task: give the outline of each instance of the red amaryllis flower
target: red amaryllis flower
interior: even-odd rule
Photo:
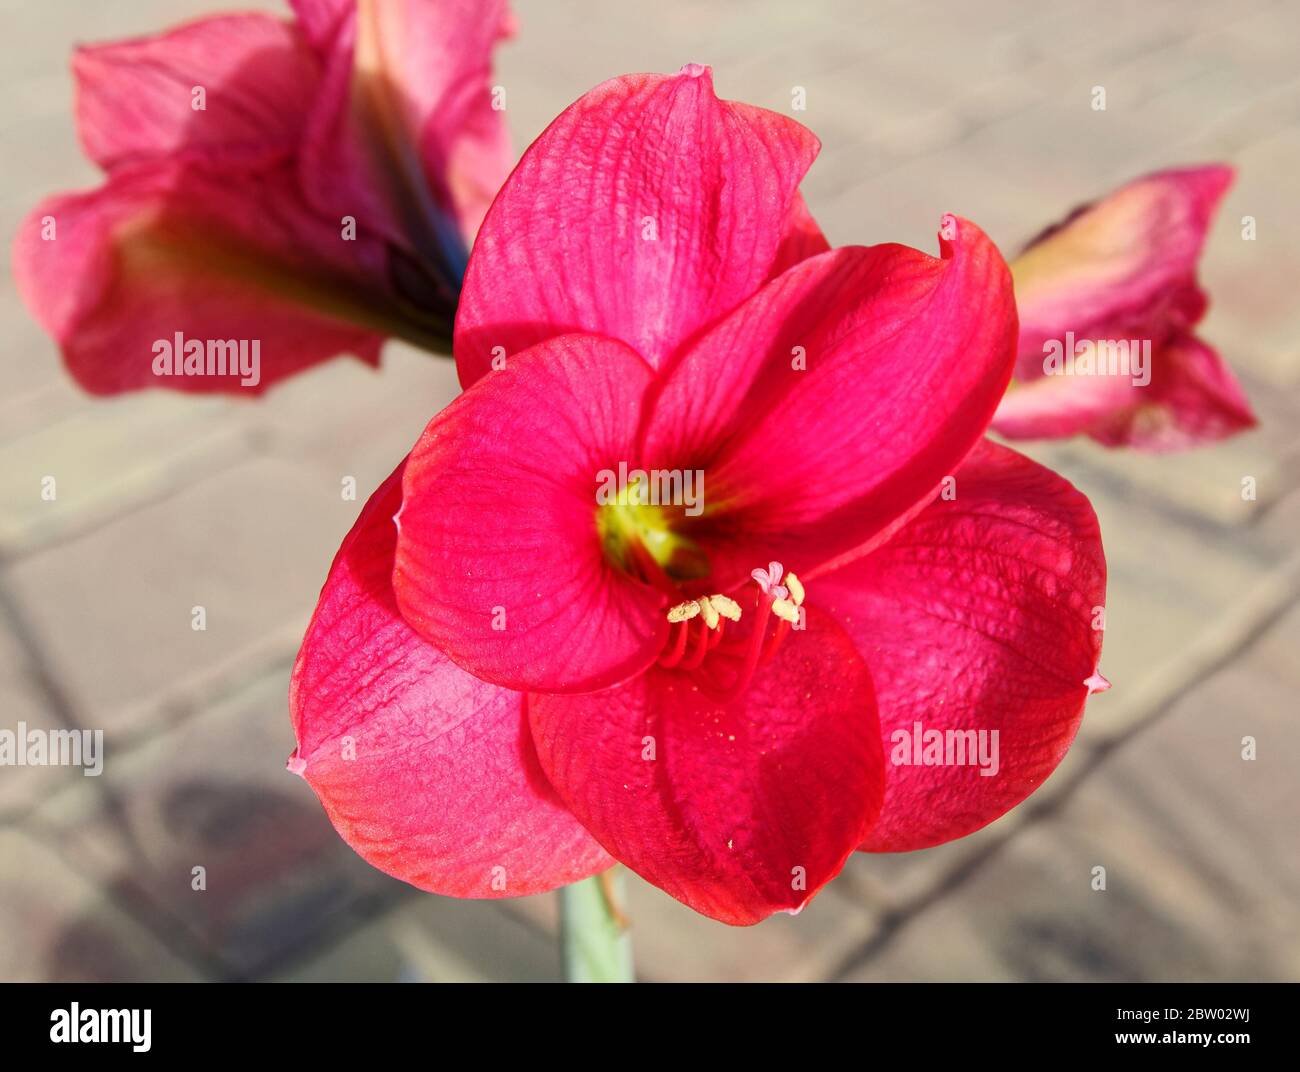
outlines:
[[[605,83],[566,110],[526,153],[489,212],[470,259],[455,348],[466,392],[432,421],[405,463],[372,498],[336,558],[294,670],[290,702],[299,745],[289,765],[308,779],[341,834],[374,865],[428,890],[478,898],[549,890],[620,861],[697,911],[736,925],[802,906],[857,849],[892,851],[929,846],[979,829],[1042,783],[1068,748],[1095,677],[1101,634],[1092,628],[1106,573],[1095,518],[1086,498],[1049,470],[981,438],[1013,369],[1016,322],[1009,272],[997,251],[973,223],[945,216],[938,258],[899,245],[826,249],[796,190],[819,144],[790,119],[715,97],[707,68],[691,66],[675,77],[635,75]],[[973,754],[991,736],[998,761],[982,773]]]
[[[61,345],[68,368],[85,389],[102,394],[158,385],[189,391],[256,390],[345,350],[375,364],[383,337],[397,335],[430,347],[446,346],[470,237],[510,164],[503,122],[490,105],[490,49],[505,30],[505,0],[294,0],[296,21],[244,13],[198,20],[158,36],[81,49],[74,58],[79,133],[86,152],[108,175],[94,191],[54,196],[25,220],[14,247],[14,272],[29,308]],[[230,343],[243,345],[241,368]]]
[[[1207,308],[1207,297],[1196,281],[1196,265],[1214,212],[1233,176],[1229,166],[1213,165],[1154,173],[1129,184],[1044,232],[1011,264],[1020,318],[1020,339],[1015,381],[994,418],[994,429],[1011,438],[1054,438],[1086,434],[1104,444],[1160,451],[1177,450],[1229,436],[1256,424],[1249,403],[1232,373],[1215,350],[1192,333]]]

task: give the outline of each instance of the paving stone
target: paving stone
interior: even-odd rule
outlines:
[[[22,613],[83,724],[106,730],[110,744],[158,717],[161,707],[200,700],[227,678],[243,674],[272,653],[294,652],[331,560],[359,505],[343,503],[311,467],[278,459],[260,459],[237,466],[48,551],[27,557],[9,568],[8,581]],[[206,608],[206,631],[192,629],[194,606]]]
[[[1283,280],[1300,279],[1300,220],[1296,216],[1290,196],[1276,184],[1276,175],[1294,173],[1300,166],[1300,130],[1288,129],[1248,146],[1234,157],[1238,178],[1225,199],[1220,223],[1213,229],[1202,262],[1202,278],[1213,303],[1200,330],[1206,339],[1219,342],[1233,368],[1246,367],[1265,384],[1250,396],[1259,406],[1271,388],[1281,388],[1294,413],[1300,384],[1300,309]],[[1247,216],[1255,217],[1255,240],[1242,240],[1242,219]],[[1298,81],[1292,96],[1300,113],[1300,85]]]
[[[270,980],[286,982],[554,982],[560,978],[560,953],[553,936],[541,932],[506,907],[506,902],[459,900],[415,892],[389,913],[356,929],[341,940],[314,951],[310,957],[276,972]]]
[[[351,358],[331,361],[278,386],[264,399],[240,413],[264,452],[315,468],[320,477],[314,487],[338,504],[338,514],[350,524],[368,496],[409,452],[429,421],[461,392],[452,359],[391,341],[384,348],[381,368],[377,371]],[[356,481],[356,500],[342,499],[342,478],[351,477]]]
[[[229,466],[249,456],[249,443],[239,426],[229,420],[230,403],[217,399],[187,400],[152,392],[105,400],[0,446],[0,495],[9,506],[0,524],[0,553],[12,558],[60,538],[86,530],[145,501],[159,497],[205,473]],[[46,488],[51,479],[54,498],[50,500]]]
[[[287,664],[226,700],[120,755],[109,754],[97,786],[75,786],[48,799],[32,818],[50,832],[87,878],[135,903],[153,906],[157,916],[188,934],[231,973],[243,978],[308,945],[361,905],[399,898],[410,889],[367,865],[335,833],[309,786],[284,769],[294,742],[287,707]],[[194,890],[194,867],[205,868],[206,889]]]
[[[1133,737],[1076,793],[1059,815],[1021,834],[957,891],[913,919],[888,943],[848,973],[855,979],[969,979],[1141,981],[1195,980],[1292,980],[1300,973],[1300,923],[1293,909],[1300,895],[1300,790],[1293,774],[1300,761],[1300,742],[1294,732],[1294,695],[1299,682],[1293,654],[1300,639],[1300,612],[1294,611],[1268,634],[1260,647],[1182,700],[1150,729]],[[1241,737],[1256,737],[1259,758],[1243,760]],[[1092,890],[1093,866],[1106,867],[1106,890]]]
[[[0,944],[0,978],[8,982],[176,982],[200,980],[200,974],[163,945],[109,899],[100,887],[66,865],[52,849],[15,829],[0,829],[0,931],[6,936]]]
[[[0,629],[0,708],[4,713],[0,720],[0,729],[19,734],[20,727],[45,733],[72,728],[65,725],[51,709],[29,664],[20,641],[7,626]],[[59,785],[86,777],[82,768],[58,766],[7,766],[0,766],[0,821],[24,811]]]

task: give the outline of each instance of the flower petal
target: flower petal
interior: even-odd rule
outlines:
[[[1020,366],[1016,374],[1025,378],[1041,377],[1044,344],[1072,331],[1078,339],[1126,338],[1135,332],[1159,342],[1174,328],[1186,328],[1200,317],[1204,306],[1186,293],[1195,283],[1196,266],[1214,211],[1232,179],[1232,169],[1222,164],[1160,172],[1135,181],[1093,204],[1084,207],[1039,237],[1011,263],[1020,317]]]
[[[1100,654],[1104,621],[1105,565],[1096,518],[1086,498],[1059,476],[1011,450],[985,441],[956,473],[955,497],[937,499],[875,552],[819,580],[812,591],[855,640],[869,667],[876,687],[886,767],[885,807],[862,848],[873,851],[904,851],[931,846],[966,835],[997,818],[1037,789],[1062,759],[1077,731]],[[997,773],[984,776],[978,764],[911,765],[918,725],[925,730],[997,732]],[[985,736],[987,755],[992,756],[993,737]]]
[[[882,759],[870,679],[848,636],[815,607],[808,612],[806,630],[792,632],[740,699],[726,706],[707,700],[687,673],[655,669],[616,689],[578,696],[530,695],[527,708],[542,765],[565,802],[614,857],[694,910],[733,925],[752,924],[779,910],[796,911],[836,874],[875,818],[882,789]]]
[[[602,870],[613,863],[558,800],[540,769],[527,724],[522,695],[478,681],[417,636],[399,615],[389,581],[397,532],[391,520],[401,503],[401,467],[370,499],[336,557],[294,668],[289,699],[298,746],[289,764],[310,783],[341,836],[373,866],[425,890],[460,897],[516,896],[550,890]]]
[[[403,614],[420,633],[477,676],[505,687],[565,691],[604,688],[648,666],[660,652],[667,630],[663,595],[615,567],[604,553],[597,525],[598,474],[631,459],[642,396],[653,374],[637,354],[615,340],[568,335],[509,358],[507,366],[479,382],[432,420],[409,456],[394,582]]]
[[[490,82],[492,49],[510,27],[506,0],[360,0],[341,18],[319,5],[301,5],[309,33],[325,55],[326,74],[303,141],[300,178],[311,204],[333,218],[350,214],[398,245],[408,245],[432,264],[448,264],[458,279],[466,257],[462,239],[473,235],[512,160],[502,111],[493,109]]]
[[[49,198],[24,221],[14,243],[13,266],[19,289],[33,314],[61,345],[68,368],[85,389],[101,394],[158,386],[196,392],[258,392],[300,369],[347,350],[375,362],[381,333],[404,329],[398,315],[372,287],[385,273],[385,251],[372,242],[341,242],[337,230],[304,211],[286,168],[235,179],[211,177],[193,169],[148,167],[119,169],[99,191]],[[154,374],[159,343],[170,346],[178,333],[208,350],[225,340],[258,344],[260,366],[255,376]]]
[[[1094,204],[1084,207],[1034,241],[1011,265],[1020,314],[1017,381],[995,418],[994,429],[1010,437],[1060,437],[1086,433],[1109,445],[1127,445],[1156,450],[1179,449],[1231,434],[1255,423],[1237,380],[1213,351],[1191,338],[1191,329],[1203,316],[1208,301],[1196,282],[1196,265],[1215,211],[1234,174],[1225,164],[1162,171],[1136,180]],[[1061,376],[1059,365],[1048,360],[1054,353],[1073,359],[1072,345],[1101,343],[1107,365],[1117,358],[1120,375],[1100,375],[1090,370]],[[1110,356],[1116,344],[1127,348]]]
[[[1000,403],[992,426],[1008,439],[1057,438],[1086,433],[1109,447],[1127,446],[1154,452],[1173,452],[1224,439],[1252,427],[1257,423],[1248,399],[1225,362],[1216,351],[1192,335],[1178,335],[1152,353],[1149,384],[1135,386],[1131,376],[1048,376],[1012,387]]]
[[[755,556],[776,558],[805,578],[838,556],[858,553],[907,510],[930,496],[982,435],[1012,372],[1015,314],[1008,271],[997,251],[977,226],[946,216],[941,259],[901,246],[847,247],[804,261],[774,281],[699,338],[671,369],[650,405],[642,455],[647,466],[704,470],[704,514],[691,533],[707,548],[720,584],[746,575]]]
[[[630,345],[657,368],[693,333],[749,297],[770,274],[789,230],[798,183],[819,150],[815,137],[797,122],[764,110],[716,98],[709,69],[691,64],[676,76],[630,75],[601,84],[562,113],[526,152],[489,211],[471,257],[457,320],[456,354],[462,383],[468,386],[489,370],[494,347],[512,354],[551,336],[576,331],[609,335]]]
[[[78,130],[87,155],[106,170],[159,158],[241,167],[275,164],[293,155],[321,75],[321,63],[294,24],[256,13],[204,18],[155,36],[78,49],[72,63],[77,82]]]
[[[807,206],[802,194],[796,191],[787,220],[785,233],[778,250],[768,278],[774,279],[789,268],[807,259],[830,250],[831,246]]]

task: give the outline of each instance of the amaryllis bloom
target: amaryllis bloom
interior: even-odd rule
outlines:
[[[1020,337],[1015,379],[994,420],[994,429],[1011,438],[1054,438],[1086,434],[1105,444],[1168,452],[1223,438],[1255,425],[1251,407],[1233,374],[1217,352],[1193,333],[1208,304],[1196,277],[1197,262],[1215,211],[1233,176],[1226,164],[1163,171],[1138,179],[1044,232],[1011,264],[1020,319]]]
[[[792,119],[715,97],[708,69],[691,65],[676,76],[632,75],[604,83],[566,110],[526,153],[489,211],[470,259],[454,344],[465,393],[432,420],[406,461],[369,501],[333,563],[293,673],[290,702],[298,744],[289,766],[308,780],[343,837],[375,866],[427,890],[471,898],[533,894],[622,863],[696,910],[734,925],[801,908],[856,851],[914,850],[968,834],[1011,808],[1044,781],[1068,748],[1097,675],[1105,570],[1096,519],[1086,498],[1049,470],[982,437],[1011,374],[1017,326],[1009,271],[974,223],[944,216],[937,257],[898,245],[828,249],[796,191],[819,143]],[[998,758],[981,769],[974,758],[980,742]]]
[[[48,198],[26,219],[16,238],[13,269],[28,307],[60,344],[70,373],[89,391],[106,394],[156,385],[189,391],[257,390],[343,351],[375,364],[382,339],[396,335],[431,348],[447,346],[468,243],[511,162],[501,114],[491,108],[490,50],[506,30],[505,0],[293,0],[296,20],[242,13],[202,19],[153,37],[79,49],[74,58],[79,134],[86,153],[107,175],[98,189]],[[241,345],[244,368],[230,368]]]

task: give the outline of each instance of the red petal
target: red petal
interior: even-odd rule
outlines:
[[[662,595],[616,568],[604,555],[596,518],[599,472],[631,459],[641,400],[653,372],[633,351],[611,339],[568,335],[510,358],[507,367],[480,381],[431,421],[413,451],[407,468],[394,583],[404,616],[427,638],[475,675],[506,687],[571,691],[606,687],[644,668],[659,655],[667,630]]]
[[[995,246],[971,223],[947,217],[942,260],[902,246],[848,247],[802,262],[704,334],[668,373],[650,414],[643,455],[648,466],[705,470],[705,514],[694,535],[707,547],[721,584],[746,575],[758,559],[776,558],[802,576],[836,557],[857,552],[952,473],[983,433],[1012,372],[1015,314],[1008,271]]]
[[[1257,424],[1248,399],[1226,363],[1216,351],[1192,335],[1179,335],[1152,352],[1149,385],[1135,386],[1127,376],[1048,376],[1013,387],[1000,403],[992,427],[1009,438],[1057,438],[1086,433],[1109,447],[1127,446],[1154,452],[1175,452],[1229,437]]]
[[[346,350],[375,361],[382,331],[401,328],[371,281],[382,278],[386,265],[384,249],[368,241],[340,242],[337,229],[306,212],[285,168],[237,178],[214,178],[196,170],[149,167],[117,170],[104,188],[90,193],[58,196],[43,203],[24,222],[14,243],[14,273],[27,306],[61,345],[68,368],[86,390],[101,394],[158,386],[193,392],[260,391],[296,371]],[[186,340],[232,340],[258,344],[261,364],[256,383],[242,384],[240,375],[155,375],[156,345],[173,344],[177,332]],[[42,240],[45,219],[53,220],[55,239]]]
[[[433,263],[453,256],[458,274],[465,258],[458,234],[472,236],[513,161],[502,112],[491,107],[491,51],[508,29],[506,0],[387,0],[356,6],[356,13],[340,17],[327,6],[299,5],[311,36],[326,57],[327,71],[303,141],[301,181],[311,203],[333,218],[350,213],[397,244],[411,245]]]
[[[1075,736],[1100,654],[1103,633],[1092,627],[1105,596],[1105,565],[1096,518],[1087,499],[1059,476],[1014,452],[985,441],[956,474],[955,499],[937,499],[875,552],[819,580],[810,592],[851,633],[869,666],[877,692],[886,768],[884,809],[862,848],[873,851],[903,851],[927,847],[964,836],[994,820],[1033,792],[1060,762]],[[917,722],[924,730],[998,731],[998,773],[983,776],[978,764],[908,765],[894,761],[911,756]]]
[[[882,783],[881,753],[870,679],[849,638],[827,616],[812,609],[804,631],[793,631],[742,698],[725,707],[706,700],[686,673],[656,669],[617,689],[579,696],[529,695],[528,709],[541,763],[565,802],[610,853],[651,882],[699,912],[731,924],[752,924],[779,910],[797,910],[835,875],[869,828],[879,805]]]
[[[1196,282],[1196,266],[1214,213],[1233,176],[1225,164],[1163,171],[1134,181],[1048,230],[1012,263],[1020,318],[1017,384],[995,416],[994,429],[1011,437],[1063,437],[1087,432],[1108,445],[1127,445],[1156,450],[1178,449],[1231,434],[1254,423],[1249,405],[1230,371],[1211,350],[1191,338],[1190,329],[1203,315],[1207,301]],[[1145,370],[1130,362],[1120,376],[1093,374],[1059,375],[1048,359],[1055,353],[1071,357],[1071,343],[1130,341],[1149,348],[1150,363]]]
[[[774,279],[788,269],[812,257],[830,250],[831,246],[807,206],[802,194],[796,191],[787,221],[785,234],[778,249],[769,277]]]
[[[630,75],[601,84],[562,113],[526,152],[489,211],[471,257],[457,319],[456,354],[462,382],[468,386],[489,370],[494,347],[513,354],[548,337],[577,330],[622,339],[657,368],[693,333],[750,296],[770,273],[787,230],[798,183],[817,152],[818,142],[807,129],[780,115],[715,97],[709,69],[692,65],[676,76]]]
[[[310,783],[342,837],[373,866],[425,890],[461,897],[500,897],[536,893],[570,883],[612,865],[608,857],[559,802],[540,769],[525,718],[523,696],[475,680],[418,637],[399,615],[389,582],[397,531],[391,520],[401,501],[401,467],[372,497],[343,544],[328,577],[293,672],[290,703],[298,747],[289,764]]]
[[[79,132],[87,155],[107,170],[157,158],[197,160],[217,166],[263,166],[286,160],[296,151],[300,133],[320,79],[321,63],[293,24],[257,13],[204,18],[156,36],[78,49],[73,64],[78,90],[77,108]],[[204,91],[204,108],[195,110],[193,93],[198,87]]]

